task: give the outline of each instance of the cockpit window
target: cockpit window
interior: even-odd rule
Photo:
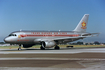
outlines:
[[[11,34],[8,36],[18,36],[15,34]]]

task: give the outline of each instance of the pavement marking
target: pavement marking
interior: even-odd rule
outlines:
[[[0,54],[28,54],[26,53],[31,54],[33,54],[31,53],[36,54],[68,54],[66,53],[70,54],[81,53],[88,52],[101,53],[105,53],[105,48],[92,48],[86,49],[88,48],[84,49],[68,49],[54,50],[28,50],[30,49],[26,50],[21,50],[19,51],[15,49],[0,49]]]
[[[59,52],[51,52],[53,51],[49,52],[42,52],[38,51],[40,52],[34,52],[29,51],[25,52],[0,52],[0,54],[70,54],[83,53],[89,52],[94,53],[105,53],[105,51],[87,51],[75,52],[71,52],[73,51],[69,52],[63,52],[65,51]]]
[[[92,58],[88,59],[90,58],[0,58],[0,60],[88,60],[86,61],[90,60],[88,61],[92,60],[96,60],[100,61],[101,60],[105,60],[105,59]]]

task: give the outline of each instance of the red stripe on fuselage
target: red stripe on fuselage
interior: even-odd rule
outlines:
[[[50,37],[54,37],[52,36],[59,37],[78,37],[79,35],[78,34],[68,35],[53,35],[55,34],[51,35],[40,35],[42,34],[38,35],[26,34],[28,35],[19,35],[22,37],[44,37],[42,36]]]

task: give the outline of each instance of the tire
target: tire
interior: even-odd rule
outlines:
[[[54,46],[56,47],[53,49],[58,50],[61,48],[59,46]]]
[[[18,50],[21,50],[19,47]]]

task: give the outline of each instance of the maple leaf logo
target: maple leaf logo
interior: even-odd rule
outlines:
[[[81,29],[82,27],[82,29],[86,29],[86,24],[83,20],[82,25]]]

